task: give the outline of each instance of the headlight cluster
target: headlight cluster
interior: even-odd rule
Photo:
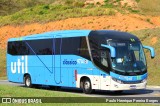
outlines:
[[[124,82],[118,79],[112,77],[112,81],[113,80],[118,83],[123,84],[135,84],[142,83],[146,82],[147,79],[146,78],[140,81],[130,82],[131,81],[125,82],[124,80]]]
[[[144,79],[140,82],[142,83],[146,82],[147,79]]]
[[[112,81],[113,79],[114,81],[119,83],[122,84],[124,83],[122,81],[112,77]]]

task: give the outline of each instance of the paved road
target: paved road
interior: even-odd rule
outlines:
[[[65,92],[77,94],[85,96],[98,97],[115,97],[113,96],[120,97],[160,97],[160,86],[148,86],[147,89],[141,90],[136,90],[124,91],[124,92],[120,94],[116,94],[112,92],[106,91],[98,91],[98,90],[96,91],[92,94],[86,95],[88,94],[84,94],[83,95],[82,90],[78,89],[68,88],[63,88],[59,91],[57,92]],[[7,80],[0,80],[0,84],[15,86],[19,86],[24,87],[24,84],[20,84],[8,82]],[[46,89],[45,87],[44,89]]]

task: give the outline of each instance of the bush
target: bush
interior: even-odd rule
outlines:
[[[83,7],[84,6],[84,2],[80,1],[77,1],[73,3],[73,6],[76,7]]]
[[[51,8],[48,6],[50,5],[47,5],[43,6],[43,9],[47,9],[46,10]]]
[[[137,3],[141,2],[139,1],[141,0],[136,0]]]

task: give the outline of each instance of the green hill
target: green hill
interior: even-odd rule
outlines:
[[[9,15],[19,11],[25,8],[33,7],[37,5],[45,4],[49,4],[55,1],[56,0],[0,0],[0,15],[4,15],[2,16],[7,15]]]
[[[104,0],[104,4],[101,4],[98,2],[95,4],[92,3],[88,4],[85,3],[86,0],[80,0],[82,1],[76,0],[57,0],[59,1],[53,0],[5,0],[1,0],[0,3],[0,26],[5,25],[26,23],[39,22],[45,22],[58,20],[62,20],[68,18],[78,17],[93,16],[112,15],[116,14],[115,13],[115,12],[119,12],[123,14],[134,13],[138,14],[151,15],[160,15],[160,0],[130,0],[127,2],[122,2],[125,0]]]
[[[149,45],[153,47],[154,47],[156,55],[157,56],[153,59],[150,58],[150,52],[146,50],[145,50],[147,62],[148,64],[149,77],[148,80],[149,78],[148,82],[149,80],[148,84],[153,85],[160,85],[160,77],[159,79],[160,73],[160,67],[159,62],[160,56],[159,51],[160,53],[160,39],[159,41],[160,37],[160,28],[156,28],[152,29],[147,29],[136,31],[130,32],[138,36],[144,45]],[[155,38],[154,41],[155,39],[154,43],[152,40],[154,37]],[[152,41],[153,43],[151,44]]]
[[[154,15],[155,16],[160,15],[160,0],[139,0],[138,5],[138,6],[141,11],[141,13],[149,15]]]

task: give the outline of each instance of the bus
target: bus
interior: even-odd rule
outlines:
[[[143,45],[140,41],[136,36],[129,33],[111,30],[64,30],[60,31],[55,31],[38,34],[31,35],[18,38],[9,38],[7,45],[7,77],[10,82],[21,83],[25,84],[26,87],[32,87],[36,85],[39,85],[55,87],[64,87],[81,88],[85,94],[90,94],[94,90],[105,90],[114,91],[119,93],[125,90],[142,89],[146,88],[148,72],[147,71],[147,66],[145,54],[143,49],[148,49],[150,52],[151,58],[154,58],[155,56],[154,48],[147,46]]]

